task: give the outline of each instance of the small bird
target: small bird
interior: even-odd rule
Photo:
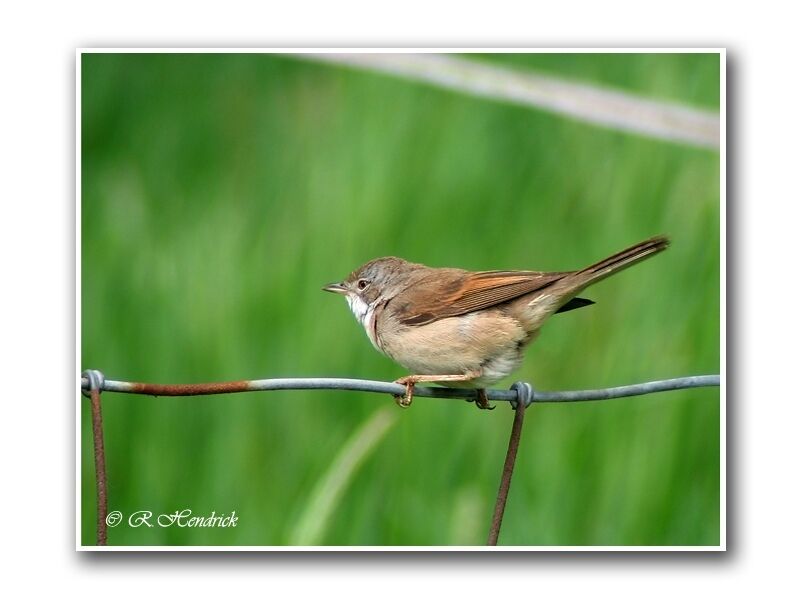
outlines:
[[[552,315],[587,306],[594,302],[577,296],[587,287],[667,248],[669,243],[667,237],[659,236],[644,241],[581,270],[561,272],[514,271],[470,271],[454,268],[434,268],[393,257],[377,258],[356,269],[344,281],[327,285],[322,290],[344,295],[357,320],[361,323],[374,347],[413,373],[395,381],[406,386],[406,393],[396,399],[402,408],[411,405],[415,383],[434,382],[450,387],[478,389],[476,404],[481,409],[491,408],[484,389],[506,377],[520,366],[525,349],[536,337],[545,320]]]

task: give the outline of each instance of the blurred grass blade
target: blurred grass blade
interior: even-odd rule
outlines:
[[[290,536],[290,545],[318,545],[324,537],[331,516],[344,492],[362,463],[395,423],[399,412],[392,407],[383,407],[375,412],[359,429],[354,432],[339,452],[324,475],[320,478],[311,494],[303,512]]]
[[[477,486],[462,487],[456,492],[450,519],[449,544],[457,546],[481,545],[485,543],[485,526],[486,515],[490,514],[491,508],[484,500],[480,490]]]
[[[365,69],[424,82],[464,93],[548,110],[602,126],[712,149],[719,149],[720,118],[718,113],[680,104],[654,100],[618,89],[574,82],[533,72],[507,68],[450,55],[379,53],[314,53],[296,55],[297,57]]]

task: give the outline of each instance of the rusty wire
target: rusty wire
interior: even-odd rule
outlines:
[[[328,389],[386,393],[394,396],[405,392],[405,386],[394,383],[355,379],[329,378],[300,378],[251,380],[190,384],[157,384],[107,380],[99,370],[87,370],[81,380],[81,390],[91,398],[98,511],[97,520],[97,545],[107,545],[107,485],[100,395],[102,391],[158,396],[179,396],[206,395],[254,391]],[[567,402],[604,400],[686,388],[720,386],[720,375],[702,375],[654,381],[611,388],[571,391],[534,391],[530,384],[518,381],[508,390],[485,390],[488,400],[509,401],[516,411],[490,529],[487,545],[496,545],[498,539],[520,440],[525,410],[532,402]],[[473,400],[477,398],[477,390],[444,388],[420,386],[415,389],[415,397],[454,398]]]
[[[94,370],[85,371],[88,382],[89,394],[91,401],[91,408],[96,480],[97,512],[97,546],[103,546],[107,545],[107,480],[103,433],[101,397],[101,391],[103,387],[104,378],[101,372]]]
[[[533,390],[531,385],[523,382],[516,382],[511,388],[517,392],[519,399],[513,403],[515,413],[506,456],[488,538],[487,545],[496,547],[504,513],[517,453],[519,446],[526,407],[531,403],[533,396]]]

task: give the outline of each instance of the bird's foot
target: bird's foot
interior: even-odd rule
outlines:
[[[399,378],[394,383],[406,386],[405,394],[394,396],[396,402],[400,407],[405,408],[411,405],[414,393],[414,386],[420,382],[433,382],[431,383],[454,381],[468,381],[480,376],[480,371],[471,371],[466,373],[447,375],[410,375]],[[478,393],[477,406],[482,409],[493,409],[494,407],[489,405],[485,390],[479,388]]]
[[[484,410],[492,410],[496,407],[494,405],[490,405],[487,394],[485,389],[481,388],[477,390],[477,397],[475,401],[478,408]]]
[[[396,404],[402,408],[408,408],[411,404],[413,400],[414,388],[417,381],[414,376],[407,376],[399,379],[394,382],[395,383],[406,386],[406,392],[402,395],[395,395],[394,398]]]

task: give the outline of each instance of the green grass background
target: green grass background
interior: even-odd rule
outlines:
[[[87,54],[81,60],[81,363],[114,379],[170,383],[299,376],[341,376],[391,380],[406,373],[374,350],[342,300],[319,289],[375,256],[396,255],[431,265],[483,269],[566,270],[583,266],[656,233],[671,235],[671,250],[590,289],[595,306],[552,318],[515,376],[546,390],[601,387],[683,375],[720,372],[720,169],[719,153],[597,128],[564,117],[373,74],[270,55]],[[341,391],[295,391],[180,398],[103,395],[110,510],[168,512],[189,507],[196,514],[237,512],[236,529],[131,528],[123,525],[109,531],[111,545],[287,545],[316,485],[352,433],[392,398]],[[604,402],[537,406],[529,410],[500,542],[523,545],[718,545],[720,538],[720,402],[718,389],[700,389]],[[507,404],[485,413],[462,401],[419,399],[397,419],[348,483],[328,520],[321,543],[351,545],[484,544],[513,415]],[[523,54],[474,57],[711,109],[719,108],[719,56],[712,54]],[[94,544],[96,510],[89,404],[81,397],[81,540]]]

